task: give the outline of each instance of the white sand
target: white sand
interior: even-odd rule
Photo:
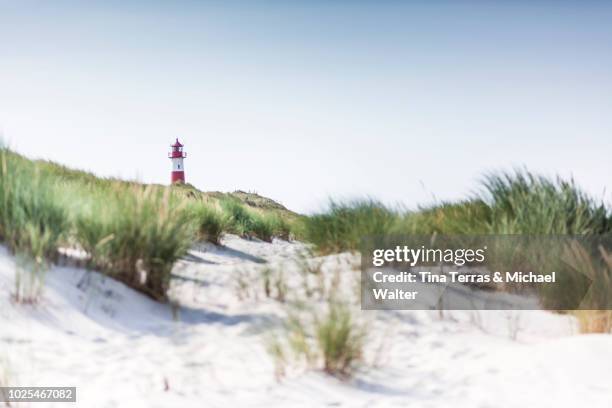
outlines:
[[[186,407],[283,406],[317,407],[321,406],[498,407],[610,407],[612,403],[612,335],[575,335],[575,324],[569,317],[543,312],[445,312],[442,319],[437,312],[360,312],[370,323],[372,341],[366,355],[370,363],[378,363],[349,382],[343,382],[316,371],[296,371],[279,382],[275,379],[273,361],[265,350],[263,331],[280,323],[285,311],[276,301],[252,295],[239,301],[238,274],[247,281],[257,275],[262,260],[274,265],[288,265],[303,248],[301,244],[279,241],[269,244],[227,236],[225,249],[207,245],[196,248],[188,259],[177,264],[174,271],[178,277],[171,293],[181,303],[177,316],[169,305],[160,305],[109,278],[77,268],[55,266],[47,275],[44,297],[38,306],[15,305],[10,302],[15,269],[14,258],[0,249],[0,377],[3,372],[13,386],[77,386],[78,407]],[[323,259],[327,271],[353,267],[359,263],[355,256],[346,254]],[[253,294],[259,289],[252,283]]]

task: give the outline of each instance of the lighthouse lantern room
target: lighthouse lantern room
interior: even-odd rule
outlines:
[[[168,155],[172,162],[171,183],[185,183],[185,179],[183,159],[186,158],[186,154],[183,150],[183,146],[177,138],[174,144],[171,145],[171,150]]]

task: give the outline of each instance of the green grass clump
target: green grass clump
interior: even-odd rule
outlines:
[[[270,223],[273,230],[273,235],[281,239],[288,241],[292,238],[293,232],[293,224],[286,219],[282,216],[274,213],[272,213],[264,216],[268,218],[268,222]]]
[[[246,206],[236,199],[229,198],[221,201],[221,206],[226,214],[228,221],[228,228],[230,232],[237,234],[243,237],[256,237],[267,242],[272,242],[273,238],[279,234],[286,234],[285,229],[289,228],[286,224],[282,222],[280,216],[272,214],[263,214],[247,208]]]
[[[373,200],[358,200],[345,203],[330,202],[328,210],[324,213],[317,214],[304,219],[301,233],[306,241],[313,243],[321,253],[331,253],[359,249],[363,237],[385,235],[391,231],[393,226],[398,220],[398,214],[381,203]]]
[[[259,214],[252,214],[252,222],[250,226],[250,231],[253,235],[262,240],[268,242],[272,242],[274,236],[275,230],[274,220],[270,217]]]
[[[69,226],[67,213],[63,205],[63,198],[60,193],[57,183],[50,179],[36,166],[28,166],[26,162],[6,149],[1,149],[0,157],[0,237],[9,247],[12,251],[29,254],[35,257],[54,257],[61,238]]]
[[[330,303],[327,313],[320,319],[315,319],[316,338],[318,346],[322,356],[324,371],[331,375],[346,377],[350,377],[355,369],[361,361],[363,356],[363,350],[365,339],[365,330],[356,323],[353,315],[349,307],[341,303]]]
[[[187,252],[195,239],[195,226],[189,213],[182,208],[179,202],[175,202],[169,190],[161,191],[159,189],[134,187],[117,187],[112,199],[104,192],[92,193],[88,208],[76,218],[76,236],[78,241],[91,256],[91,260],[94,266],[133,287],[159,300],[165,300],[170,278],[170,273],[174,262]]]
[[[221,201],[221,207],[228,217],[228,223],[229,231],[241,236],[246,236],[251,232],[253,221],[253,216],[251,212],[249,212],[245,206],[237,200],[233,199],[225,199]]]
[[[559,178],[553,179],[535,175],[526,171],[517,171],[513,173],[488,174],[483,183],[484,188],[483,199],[489,203],[491,209],[490,232],[496,234],[601,234],[612,231],[612,219],[606,206],[587,195],[571,180],[567,181]]]
[[[478,197],[455,203],[444,203],[405,214],[401,221],[394,227],[394,232],[401,234],[444,234],[448,235],[463,234],[526,234],[530,235],[573,234],[602,234],[612,230],[612,218],[604,203],[594,199],[580,189],[573,180],[551,179],[524,171],[518,171],[511,173],[497,173],[486,176],[482,184],[483,190]]]
[[[348,304],[327,298],[324,308],[315,308],[297,309],[290,313],[285,323],[284,335],[276,335],[269,337],[267,346],[269,352],[275,360],[277,376],[283,376],[286,366],[305,361],[307,368],[321,370],[330,375],[344,379],[352,377],[358,369],[364,365],[364,349],[368,339],[366,326],[357,320],[356,315]]]
[[[228,227],[229,219],[225,212],[211,204],[207,204],[202,202],[198,202],[190,207],[190,212],[197,229],[198,240],[203,241],[207,241],[217,245],[220,245],[223,234]]]
[[[289,240],[291,232],[291,224],[280,215],[274,212],[267,213],[250,209],[238,200],[233,198],[224,198],[219,201],[219,208],[211,204],[197,203],[191,206],[191,211],[194,217],[194,221],[199,227],[199,238],[219,245],[222,234],[227,231],[247,238],[256,237],[267,242],[272,242],[274,236]]]
[[[43,172],[38,165],[33,166],[18,156],[3,148],[0,152],[0,238],[6,243],[10,250],[18,255],[18,265],[15,278],[14,301],[21,303],[36,303],[42,291],[45,273],[48,267],[47,259],[55,259],[60,242],[69,226],[68,214],[63,206],[63,199],[58,190],[58,185]]]
[[[425,235],[440,234],[445,235],[468,234],[482,234],[488,232],[491,215],[491,211],[489,206],[482,200],[475,199],[452,203],[444,203],[428,207],[421,208],[417,211],[413,211],[405,213],[392,228],[392,232],[399,235]]]

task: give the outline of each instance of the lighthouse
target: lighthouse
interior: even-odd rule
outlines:
[[[171,145],[171,150],[168,155],[172,162],[171,183],[184,183],[185,179],[183,159],[186,158],[186,154],[183,150],[183,146],[177,138],[174,144]]]

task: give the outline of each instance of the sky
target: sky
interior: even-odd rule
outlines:
[[[102,175],[166,184],[170,179],[169,146],[178,136],[188,155],[185,164],[187,181],[205,191],[252,191],[270,197],[301,213],[321,211],[329,198],[346,199],[368,196],[408,208],[466,197],[477,192],[484,173],[523,167],[545,175],[571,177],[593,196],[612,202],[612,23],[612,2],[376,1],[87,1],[0,1],[0,133],[6,144],[30,157],[45,158]]]

